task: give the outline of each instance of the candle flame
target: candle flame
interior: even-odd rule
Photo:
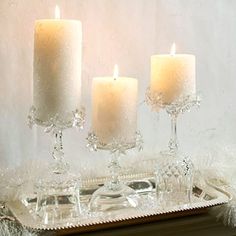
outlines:
[[[60,19],[60,7],[59,9],[58,5],[56,5],[55,10],[55,19]]]
[[[170,51],[171,56],[174,56],[176,52],[176,47],[175,43],[173,43],[171,49],[171,53]]]
[[[114,69],[113,78],[116,79],[118,78],[118,66],[119,65],[115,64]]]

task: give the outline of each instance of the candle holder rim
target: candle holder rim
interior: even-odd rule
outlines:
[[[38,118],[37,113],[37,108],[33,105],[32,105],[29,111],[28,118],[28,124],[31,129],[33,125],[35,125],[46,128],[45,131],[45,132],[49,131],[47,129],[50,131],[54,129],[55,130],[64,130],[68,128],[76,127],[83,128],[85,120],[85,110],[84,106],[81,106],[81,107],[74,110],[75,111],[70,112],[70,119],[69,117],[68,121],[63,121],[63,119],[57,114],[50,118],[45,121]]]

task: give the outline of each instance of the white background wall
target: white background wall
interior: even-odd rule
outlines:
[[[232,0],[56,0],[0,0],[0,105],[1,109],[0,122],[0,165],[15,166],[28,158],[49,159],[50,141],[49,135],[43,134],[42,129],[29,130],[26,119],[31,102],[32,92],[31,86],[32,80],[33,36],[34,19],[43,18],[53,18],[56,3],[60,6],[62,18],[81,19],[83,26],[83,70],[82,74],[84,103],[87,110],[87,123],[84,131],[80,132],[69,130],[65,132],[65,146],[68,161],[75,163],[89,173],[97,169],[99,174],[106,158],[103,153],[91,154],[85,147],[86,143],[85,138],[90,127],[90,87],[93,76],[112,74],[114,63],[119,65],[121,75],[138,77],[139,81],[139,128],[143,134],[145,143],[144,151],[137,157],[124,157],[123,161],[136,160],[145,156],[152,156],[156,152],[166,147],[169,134],[169,119],[163,111],[158,119],[143,102],[145,91],[149,84],[150,64],[150,55],[157,53],[168,53],[171,45],[174,40],[177,46],[177,52],[192,53],[197,56],[197,88],[202,94],[203,100],[200,110],[195,110],[179,118],[179,135],[182,147],[187,152],[192,154],[199,149],[203,149],[215,143],[231,144],[235,143],[236,133],[236,14],[236,1]]]

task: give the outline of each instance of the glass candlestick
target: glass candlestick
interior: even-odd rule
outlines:
[[[54,161],[50,164],[48,169],[44,170],[34,187],[37,195],[36,211],[37,215],[41,218],[44,224],[52,223],[57,221],[65,221],[69,218],[78,217],[81,212],[79,196],[79,186],[80,176],[70,173],[70,168],[64,157],[63,138],[63,129],[74,127],[83,128],[85,114],[84,109],[73,111],[69,120],[65,121],[60,119],[57,115],[48,121],[42,121],[37,118],[37,108],[31,107],[28,119],[29,126],[32,128],[33,125],[43,126],[46,133],[52,133],[54,137],[54,141],[52,155]]]
[[[147,104],[151,106],[153,110],[158,111],[164,108],[170,117],[171,121],[171,134],[170,139],[168,145],[168,150],[160,153],[160,158],[156,171],[157,197],[163,207],[167,204],[170,206],[176,204],[190,203],[191,201],[194,168],[193,164],[191,160],[188,156],[184,154],[179,151],[179,145],[177,135],[177,119],[179,114],[190,110],[195,105],[200,106],[200,98],[198,94],[193,94],[186,96],[182,96],[177,99],[169,104],[163,104],[162,94],[158,93],[152,93],[148,88],[146,95],[146,100]]]
[[[90,210],[95,212],[104,211],[117,210],[125,208],[136,208],[139,204],[139,197],[137,193],[131,188],[123,183],[122,182],[119,177],[121,167],[119,161],[121,154],[126,154],[126,151],[130,149],[137,148],[139,152],[142,148],[142,140],[141,136],[138,131],[136,134],[136,139],[135,143],[129,144],[115,141],[109,144],[105,145],[100,144],[97,136],[93,133],[89,133],[87,140],[88,140],[88,148],[93,151],[101,150],[105,150],[110,151],[111,156],[110,161],[108,167],[110,171],[110,178],[104,185],[94,192],[91,198],[89,205]]]

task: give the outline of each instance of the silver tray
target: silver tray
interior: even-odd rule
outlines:
[[[194,185],[193,192],[193,200],[191,204],[178,205],[163,209],[155,200],[155,185],[152,174],[137,174],[135,175],[128,175],[122,176],[123,181],[124,181],[135,189],[140,195],[142,199],[142,203],[140,207],[133,209],[127,209],[98,213],[91,213],[88,209],[88,202],[92,193],[107,179],[105,178],[99,178],[82,181],[81,194],[81,200],[84,211],[81,217],[73,218],[69,218],[59,222],[55,222],[51,224],[43,224],[38,216],[34,212],[35,204],[36,200],[35,196],[24,198],[25,199],[7,203],[7,206],[15,217],[24,227],[39,230],[57,230],[61,233],[70,233],[91,231],[108,228],[150,222],[170,218],[203,213],[210,207],[227,203],[232,198],[231,194],[223,190],[208,183],[204,187],[200,187],[196,184]]]

